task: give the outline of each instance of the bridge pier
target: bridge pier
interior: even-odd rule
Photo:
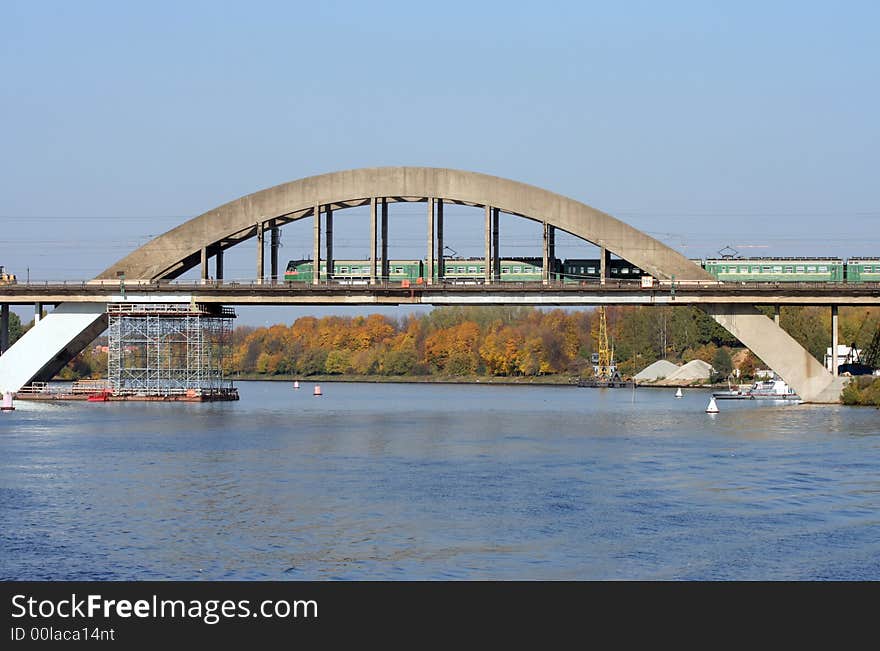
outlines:
[[[838,368],[838,305],[831,305],[831,347],[832,371],[832,375],[836,377],[839,375]]]
[[[780,307],[781,306],[778,305],[774,306],[774,322],[778,327],[780,324]]]
[[[9,314],[10,312],[8,303],[3,303],[0,307],[0,354],[4,354],[9,347],[9,323],[10,319]]]
[[[223,259],[223,251],[218,243],[217,248],[215,255],[215,277],[218,281],[222,281],[224,276]]]
[[[34,321],[34,325],[38,324],[41,318],[42,318],[43,304],[37,301],[34,306],[35,312]]]
[[[840,397],[846,378],[835,377],[791,336],[751,304],[713,304],[701,306],[706,312],[767,364],[807,403],[836,403],[840,401]]]

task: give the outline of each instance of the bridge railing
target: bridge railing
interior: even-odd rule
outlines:
[[[266,279],[262,282],[250,278],[218,280],[128,280],[122,281],[106,279],[80,281],[70,280],[36,280],[1,286],[4,293],[31,293],[35,291],[91,291],[103,289],[110,291],[136,291],[140,288],[152,291],[170,290],[237,289],[257,290],[335,288],[407,289],[422,290],[432,288],[459,288],[487,286],[529,289],[590,288],[663,290],[680,289],[710,289],[715,288],[751,290],[784,289],[805,289],[844,290],[848,288],[880,288],[880,281],[837,281],[833,282],[811,281],[765,281],[673,280],[654,279],[653,284],[647,288],[638,280],[607,279],[604,285],[595,278],[572,280],[552,280],[545,284],[541,281],[516,281],[504,280],[487,282],[483,279],[464,280],[439,279],[431,284],[401,281],[396,279],[378,279],[374,285],[367,281],[336,279],[313,282],[276,280]]]

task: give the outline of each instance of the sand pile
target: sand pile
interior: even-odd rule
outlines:
[[[660,379],[667,378],[679,370],[679,366],[667,360],[659,360],[651,364],[634,376],[635,381],[648,382],[655,381]]]
[[[699,380],[709,380],[713,369],[711,365],[699,359],[691,361],[677,369],[675,372],[666,378],[667,381],[672,381],[689,382]]]

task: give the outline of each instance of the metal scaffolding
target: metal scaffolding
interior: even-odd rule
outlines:
[[[232,321],[236,315],[232,308],[196,305],[168,304],[137,304],[118,303],[108,305],[108,380],[114,396],[182,396],[221,399],[237,394],[226,374],[231,351]]]

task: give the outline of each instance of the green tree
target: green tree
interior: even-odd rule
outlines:
[[[726,379],[733,369],[731,357],[727,349],[722,347],[717,349],[711,362],[714,369],[715,381]]]

